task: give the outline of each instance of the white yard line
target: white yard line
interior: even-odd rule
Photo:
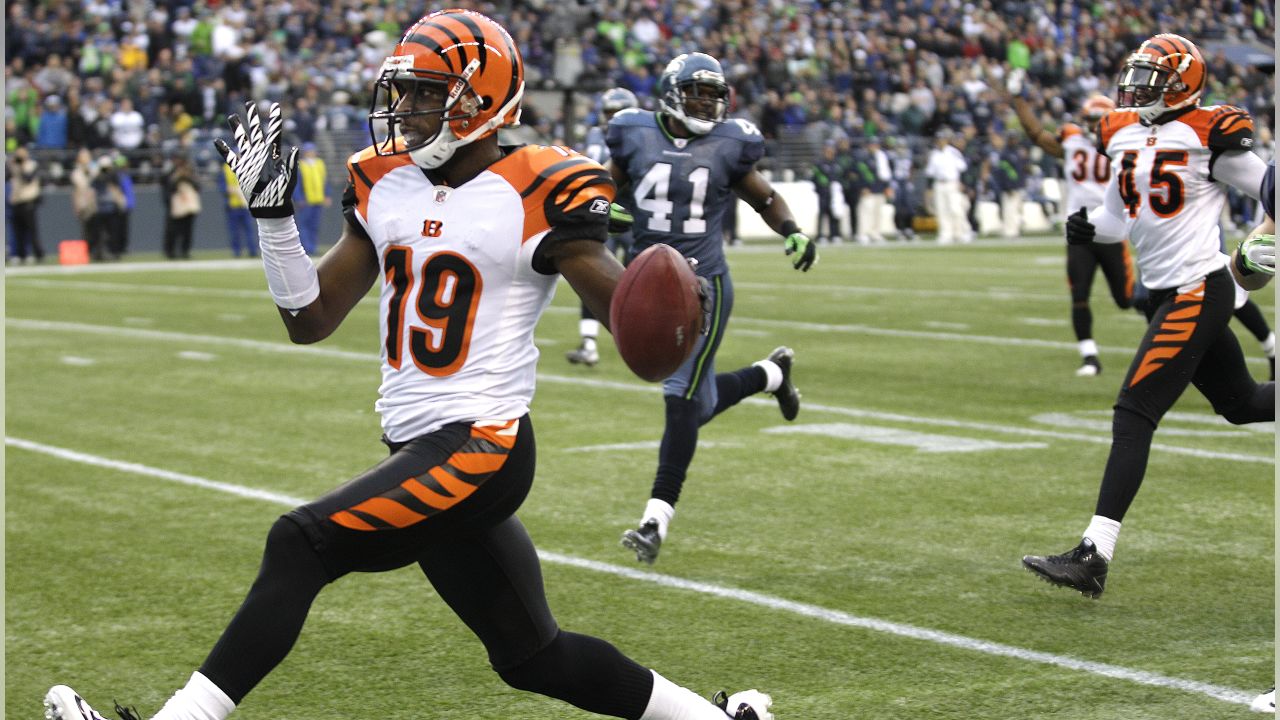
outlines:
[[[1178,678],[1126,667],[1041,652],[908,624],[855,615],[841,611],[731,587],[680,578],[547,551],[538,551],[542,561],[725,599],[809,618],[836,625],[850,627],[943,645],[963,650],[1073,670],[1148,686],[1199,694],[1230,703],[1249,705],[1254,693],[1228,687]],[[5,437],[5,445],[78,463],[155,478],[289,507],[303,504],[306,500],[245,486],[221,482],[129,462],[120,461],[18,438]]]
[[[7,318],[5,322],[9,328],[135,338],[160,341],[232,347],[271,353],[284,353],[351,360],[369,363],[378,361],[374,352],[363,353],[310,345],[304,345],[124,327],[13,318]],[[1015,435],[1110,445],[1110,435],[1091,435],[970,421],[909,415],[805,402],[803,406],[806,413],[823,412],[850,417],[867,418],[921,425],[993,432]],[[661,386],[541,373],[537,377],[540,382],[658,394]],[[1158,451],[1195,457],[1274,465],[1275,457],[1221,452],[1155,443],[1151,447]],[[744,403],[772,407],[777,404],[772,398],[745,398]]]

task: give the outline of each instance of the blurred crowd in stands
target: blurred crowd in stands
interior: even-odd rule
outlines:
[[[532,0],[528,2],[451,2],[493,15],[508,27],[524,52],[530,95],[560,96],[566,87],[594,93],[621,84],[653,108],[656,78],[671,56],[698,49],[720,59],[734,89],[734,115],[753,119],[770,143],[764,168],[806,174],[831,144],[847,155],[880,138],[888,151],[908,149],[919,169],[939,130],[954,132],[965,155],[991,154],[991,137],[1006,136],[1025,158],[1028,174],[1056,175],[1055,167],[1016,135],[1017,121],[998,90],[1014,67],[1027,71],[1030,100],[1048,123],[1062,122],[1092,93],[1113,94],[1115,74],[1125,54],[1155,32],[1178,32],[1199,43],[1212,76],[1203,102],[1241,105],[1252,112],[1259,127],[1274,126],[1274,62],[1232,62],[1224,47],[1273,47],[1274,17],[1271,2],[1156,0],[1025,2],[994,0],[874,0],[787,2],[780,0]],[[123,159],[139,183],[160,182],[177,154],[188,155],[205,174],[217,171],[209,140],[225,133],[224,117],[250,99],[278,100],[286,107],[287,137],[294,144],[318,142],[338,159],[365,143],[364,129],[373,77],[403,28],[432,7],[417,2],[350,0],[46,0],[7,3],[5,34],[5,151],[28,145],[48,182],[69,183],[78,149]],[[556,102],[526,102],[525,122],[540,139],[575,144],[595,118],[591,111],[566,117]],[[1258,152],[1271,153],[1269,132]]]

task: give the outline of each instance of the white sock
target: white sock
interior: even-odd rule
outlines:
[[[766,359],[755,362],[753,365],[764,370],[766,377],[766,385],[764,391],[770,393],[774,392],[781,386],[783,379],[783,374],[781,368],[774,362]]]
[[[1082,357],[1097,356],[1098,354],[1098,349],[1096,343],[1092,338],[1078,341],[1079,352]]]
[[[647,503],[644,514],[642,519],[642,523],[650,519],[657,519],[659,528],[659,538],[665,540],[670,522],[673,518],[675,510],[673,506],[662,500],[654,498],[650,498]]]
[[[580,335],[583,339],[584,344],[589,342],[593,347],[599,334],[599,321],[595,319],[580,319],[579,328]]]
[[[1274,332],[1271,332],[1262,343],[1262,348],[1267,357],[1271,358],[1275,356],[1275,349],[1276,337]]]
[[[197,671],[193,673],[186,686],[174,694],[151,720],[224,720],[235,709],[235,705],[226,694],[210,680]]]
[[[1099,552],[1109,562],[1111,561],[1121,527],[1120,522],[1094,514],[1083,536],[1091,540]]]
[[[727,716],[724,712],[710,702],[692,691],[671,682],[652,669],[654,680],[652,694],[640,720],[724,720]]]

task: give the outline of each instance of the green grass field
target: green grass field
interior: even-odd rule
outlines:
[[[568,365],[562,355],[576,344],[577,302],[564,284],[537,333],[544,354],[533,412],[540,444],[538,479],[520,514],[542,552],[549,597],[562,627],[607,638],[637,660],[702,694],[754,687],[773,693],[778,719],[1241,718],[1251,697],[1271,685],[1274,665],[1274,424],[1237,429],[1218,420],[1200,394],[1189,390],[1159,431],[1144,486],[1126,520],[1104,597],[1096,602],[1040,582],[1018,565],[1022,554],[1063,551],[1075,543],[1091,515],[1109,443],[1110,406],[1144,323],[1110,304],[1100,277],[1092,295],[1104,375],[1078,379],[1059,240],[1011,245],[826,249],[813,273],[795,273],[773,245],[730,251],[738,302],[718,360],[721,371],[750,363],[781,343],[795,347],[804,406],[795,424],[784,424],[768,396],[751,399],[706,427],[670,536],[654,568],[638,566],[617,540],[638,518],[650,486],[664,409],[657,389],[629,375],[606,338],[596,369]],[[69,683],[105,712],[116,698],[151,715],[202,661],[256,574],[266,529],[293,502],[312,498],[379,460],[377,300],[366,299],[334,337],[314,347],[291,347],[254,264],[197,262],[180,265],[117,265],[75,275],[39,268],[6,274],[6,717],[36,719],[47,686]],[[241,705],[237,718],[585,718],[561,703],[509,690],[489,669],[482,648],[414,570],[346,577],[320,595],[295,652]],[[1255,377],[1266,377],[1267,362],[1253,337],[1233,322]],[[1269,288],[1254,297],[1273,319],[1274,294]]]

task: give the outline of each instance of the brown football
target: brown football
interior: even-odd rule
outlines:
[[[647,381],[660,381],[674,373],[693,351],[702,330],[703,317],[699,295],[699,281],[685,258],[676,250],[667,244],[656,244],[646,249],[627,266],[614,293],[610,308],[610,322],[614,341],[623,360],[636,375]]]

